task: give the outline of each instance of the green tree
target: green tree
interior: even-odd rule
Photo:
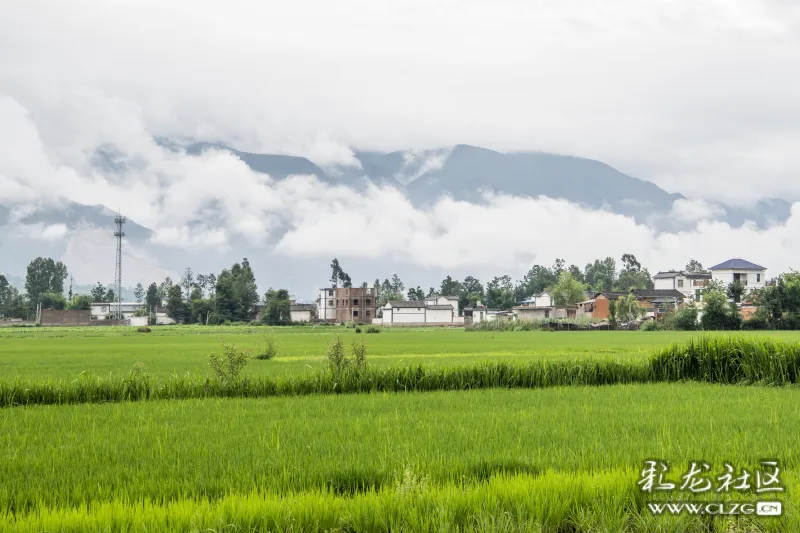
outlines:
[[[620,272],[616,280],[614,290],[622,292],[628,292],[632,289],[653,289],[653,282],[648,270],[643,268],[633,254],[625,254],[621,257],[623,268]]]
[[[646,312],[644,308],[638,304],[636,297],[630,293],[620,297],[616,301],[616,316],[618,320],[624,323],[630,322],[639,318]]]
[[[180,282],[180,284],[183,290],[183,294],[187,297],[187,302],[189,300],[193,286],[194,287],[196,282],[194,273],[190,267],[187,267],[185,270]]]
[[[726,287],[726,295],[730,298],[736,303],[739,303],[744,292],[744,285],[739,280],[735,280]]]
[[[425,299],[425,294],[419,286],[415,287],[417,288],[412,288],[408,290],[407,296],[408,300],[415,301],[420,301]]]
[[[342,271],[341,267],[337,258],[334,258],[332,261],[330,266],[331,270],[331,276],[330,280],[332,288],[338,288],[338,283],[340,279],[343,272]]]
[[[265,295],[266,306],[261,318],[262,322],[272,325],[279,325],[291,323],[291,306],[288,289],[280,289],[276,290],[270,289]]]
[[[459,296],[463,290],[461,283],[456,280],[452,279],[453,278],[449,275],[440,283],[439,294],[445,296]]]
[[[67,307],[68,310],[91,310],[91,306],[93,302],[92,296],[87,295],[76,295],[68,302]]]
[[[397,274],[393,274],[391,282],[391,290],[396,294],[403,294],[405,290],[405,285]]]
[[[106,295],[106,287],[98,281],[97,284],[91,289],[90,294],[94,302],[104,302]]]
[[[520,301],[526,298],[540,293],[553,286],[558,280],[558,275],[550,268],[537,264],[532,267],[517,286],[515,290],[515,297],[516,301]]]
[[[160,307],[162,303],[159,293],[158,287],[154,281],[148,286],[145,297],[145,303],[149,309],[151,308]]]
[[[686,265],[684,269],[687,272],[692,273],[696,273],[703,272],[704,270],[702,263],[692,258]]]
[[[224,270],[217,276],[215,294],[215,310],[221,321],[249,321],[255,316],[255,306],[258,301],[257,285],[251,268],[246,257],[241,264],[236,263],[229,269]]]
[[[138,282],[134,290],[134,295],[136,299],[137,303],[141,303],[143,301],[145,294],[145,290],[141,282]]]
[[[729,330],[740,329],[741,325],[741,317],[733,303],[729,303],[728,298],[724,290],[717,284],[710,284],[703,290],[703,314],[701,320],[701,324],[704,330]]]
[[[39,295],[46,293],[64,294],[64,281],[67,277],[67,268],[61,261],[57,262],[50,258],[38,257],[30,262],[27,268],[27,272],[25,284],[25,289],[31,302],[39,302]]]
[[[584,300],[584,292],[587,286],[575,279],[569,271],[562,271],[559,275],[558,280],[551,291],[552,302],[557,306],[565,306],[574,305]]]
[[[486,306],[490,308],[502,309],[503,310],[509,309],[514,306],[516,302],[513,285],[510,276],[506,275],[499,277],[495,277],[487,284],[485,293],[486,297]]]
[[[485,300],[484,288],[478,279],[471,276],[466,276],[461,284],[462,288],[461,294],[456,294],[459,298],[459,307],[462,311],[466,307],[474,306],[479,300],[481,301]]]
[[[584,277],[586,282],[594,292],[608,292],[613,289],[616,279],[616,265],[615,261],[612,257],[608,257],[603,260],[596,259],[593,263],[586,264]]]
[[[184,322],[187,314],[187,309],[183,297],[182,290],[180,285],[172,285],[169,289],[167,300],[167,315],[177,322]]]
[[[159,292],[159,296],[162,300],[166,300],[168,297],[170,288],[173,286],[173,282],[168,275],[164,280],[158,287]]]
[[[64,296],[60,293],[44,293],[39,295],[39,301],[42,309],[47,309],[62,310],[66,309],[67,302]]]
[[[102,301],[109,303],[114,303],[116,300],[116,295],[113,289],[108,289]]]

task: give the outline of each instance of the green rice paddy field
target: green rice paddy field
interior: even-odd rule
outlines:
[[[549,532],[686,531],[800,531],[800,390],[797,386],[727,385],[689,382],[605,386],[300,396],[252,399],[216,398],[0,408],[0,531],[38,532],[473,531],[545,531]],[[173,328],[143,334],[127,329],[0,329],[0,380],[70,380],[81,374],[124,376],[139,361],[152,376],[209,375],[207,357],[223,340],[256,349],[266,328]],[[540,359],[645,359],[657,349],[692,337],[674,332],[465,332],[461,330],[385,330],[365,337],[370,365],[462,366],[496,360],[521,364]],[[645,506],[651,499],[636,484],[646,459],[667,460],[675,479],[685,472],[690,461],[707,461],[719,475],[724,462],[755,471],[763,459],[779,460],[784,492],[766,495],[784,502],[782,517],[653,516]],[[324,349],[336,333],[331,328],[268,329],[280,344],[276,359],[250,362],[245,373],[252,376],[297,375],[322,369]],[[655,496],[662,499],[718,498],[757,501],[764,495],[747,494]],[[758,335],[788,341],[800,340],[796,333]],[[351,330],[341,329],[342,337],[357,337]]]

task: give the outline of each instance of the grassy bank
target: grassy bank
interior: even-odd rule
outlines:
[[[267,532],[323,531],[372,533],[387,532],[432,533],[457,531],[466,533],[527,532],[533,533],[594,532],[668,532],[672,533],[747,532],[787,532],[800,530],[800,518],[792,508],[781,518],[723,518],[701,520],[687,515],[676,517],[652,516],[645,508],[642,495],[635,488],[635,476],[625,471],[573,474],[548,471],[537,477],[522,475],[500,475],[477,485],[451,484],[431,486],[412,476],[401,477],[391,487],[350,495],[314,490],[295,494],[257,493],[225,496],[217,500],[179,500],[161,503],[151,501],[133,502],[117,499],[92,505],[90,509],[41,509],[33,514],[15,517],[0,517],[0,527],[20,533],[58,532],[77,533],[100,531],[107,533],[177,533],[206,531]]]
[[[174,375],[211,376],[206,361],[209,353],[219,349],[222,341],[231,342],[243,347],[257,347],[263,334],[274,334],[279,346],[278,357],[271,361],[249,365],[244,375],[251,378],[303,375],[322,368],[324,350],[338,331],[348,343],[357,336],[352,329],[299,327],[295,328],[191,327],[157,327],[150,333],[136,333],[134,328],[32,328],[0,330],[0,375],[4,378],[73,380],[82,375],[124,378],[135,363],[142,362],[150,375],[165,379]],[[378,334],[365,335],[372,366],[423,365],[427,367],[460,366],[487,361],[517,364],[540,360],[609,358],[635,360],[646,357],[655,350],[689,339],[694,335],[678,332],[656,332],[644,334],[640,332],[465,332],[461,330],[393,330],[386,328]],[[774,339],[800,340],[800,332],[779,332]],[[753,333],[738,333],[737,337],[752,337]]]
[[[630,479],[646,458],[662,458],[682,471],[693,460],[706,460],[719,469],[726,460],[741,468],[767,458],[779,459],[785,472],[796,472],[800,458],[800,391],[793,388],[751,388],[693,384],[659,384],[590,388],[567,387],[543,390],[497,390],[394,395],[315,396],[261,400],[205,400],[25,408],[0,411],[0,515],[27,516],[41,509],[96,509],[102,502],[179,502],[183,500],[215,501],[228,495],[328,491],[342,496],[392,488],[407,470],[434,486],[474,486],[499,476],[540,476],[549,471],[580,476],[617,471]],[[626,480],[620,497],[629,498],[631,488]],[[450,509],[448,499],[440,503]]]
[[[363,371],[334,374],[322,371],[292,376],[246,378],[231,382],[199,377],[174,377],[164,380],[144,374],[130,374],[126,379],[83,376],[74,380],[28,380],[0,381],[0,407],[156,400],[198,399],[215,397],[252,398],[321,394],[448,391],[494,388],[541,388],[563,386],[596,386],[620,384],[685,381],[775,385],[796,384],[800,378],[800,343],[789,343],[761,337],[736,337],[702,336],[693,338],[686,343],[668,347],[647,358],[632,360],[598,359],[555,360],[542,359],[519,365],[504,363],[483,363],[466,366],[370,366]]]

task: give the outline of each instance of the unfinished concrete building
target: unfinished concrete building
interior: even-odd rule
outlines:
[[[374,288],[339,288],[335,289],[335,317],[336,322],[346,322],[350,321],[364,323],[371,323],[375,315],[375,293]]]

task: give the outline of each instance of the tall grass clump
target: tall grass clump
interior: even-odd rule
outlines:
[[[255,357],[255,359],[264,360],[270,360],[276,357],[278,353],[278,343],[274,335],[263,335],[263,344],[259,348],[259,353]]]
[[[649,361],[654,380],[663,381],[692,380],[706,382],[732,384],[736,383],[776,385],[797,384],[800,365],[800,343],[792,343],[764,338],[730,336],[718,337],[703,336],[691,339],[687,344],[669,346],[654,354]]]

